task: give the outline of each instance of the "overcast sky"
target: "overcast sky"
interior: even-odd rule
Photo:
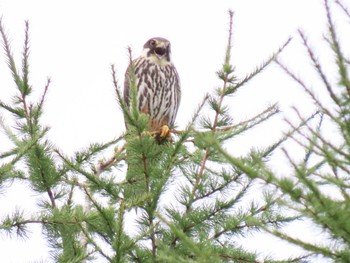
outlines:
[[[115,64],[119,81],[122,85],[128,61],[126,48],[131,45],[135,58],[140,54],[143,45],[150,37],[159,36],[167,38],[172,44],[172,58],[178,70],[182,85],[182,99],[176,122],[180,128],[185,126],[190,119],[194,110],[206,93],[221,85],[220,81],[215,74],[222,64],[227,41],[228,21],[228,9],[235,11],[232,60],[239,78],[253,70],[281,46],[291,36],[295,37],[283,55],[283,60],[302,75],[307,74],[305,52],[301,47],[301,41],[296,35],[297,29],[302,28],[322,54],[324,47],[320,42],[325,28],[325,14],[321,0],[244,0],[196,1],[182,0],[172,1],[150,0],[106,1],[72,0],[51,1],[45,0],[0,0],[0,13],[16,54],[21,52],[24,30],[24,21],[29,19],[30,27],[31,55],[30,60],[30,80],[36,95],[43,90],[48,76],[53,80],[48,95],[43,122],[51,127],[49,136],[53,143],[68,154],[87,146],[91,142],[105,142],[117,136],[124,131],[124,122],[116,101],[114,89],[111,79],[110,65]],[[239,92],[231,101],[234,115],[238,120],[248,117],[262,109],[268,103],[278,102],[287,113],[292,105],[300,106],[306,112],[312,111],[312,105],[308,105],[308,100],[301,95],[301,89],[291,82],[277,66],[272,66],[254,81]],[[1,262],[3,257],[13,256],[12,262],[25,262],[47,258],[47,249],[43,249],[44,243],[40,239],[38,226],[28,243],[12,241],[0,236]],[[8,102],[14,90],[4,58],[0,55],[0,98]],[[297,251],[292,249],[276,250],[276,243],[268,243],[264,237],[258,246],[272,255],[282,256]],[[26,206],[22,202],[17,205],[13,198],[17,197],[19,192],[12,192],[1,203],[5,206],[4,201],[12,206]],[[262,139],[255,137],[251,139],[252,144]],[[18,252],[13,254],[14,245]]]

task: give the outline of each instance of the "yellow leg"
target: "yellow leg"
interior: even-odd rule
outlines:
[[[163,139],[169,136],[170,134],[170,130],[168,126],[167,125],[163,125],[161,128],[160,134],[160,138]]]

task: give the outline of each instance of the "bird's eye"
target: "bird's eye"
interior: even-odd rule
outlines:
[[[152,39],[152,40],[149,41],[149,42],[151,46],[155,46],[156,42],[156,41]]]

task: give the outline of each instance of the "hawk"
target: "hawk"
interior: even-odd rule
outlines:
[[[170,137],[170,130],[174,125],[175,120],[180,102],[181,94],[179,77],[176,69],[170,58],[171,52],[171,48],[170,43],[167,39],[159,37],[155,37],[150,39],[145,43],[140,57],[132,61],[125,73],[124,92],[124,101],[129,108],[130,102],[130,80],[129,75],[132,66],[134,70],[137,93],[137,105],[140,111],[150,116],[150,131],[159,134],[159,138],[162,140],[167,137]]]

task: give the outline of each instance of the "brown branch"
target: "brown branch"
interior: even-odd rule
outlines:
[[[119,91],[118,82],[116,78],[116,73],[115,66],[113,65],[111,65],[112,76],[112,80],[115,88],[118,94]]]
[[[95,248],[95,252],[97,252],[99,253],[105,258],[111,262],[112,262],[112,258],[110,257],[105,253],[103,251],[99,245],[94,241],[90,234],[83,225],[79,223],[79,226],[81,230],[84,235],[88,240],[91,245]]]
[[[22,220],[24,221],[19,221],[11,225],[14,227],[19,227],[23,225],[30,224],[37,224],[50,225],[48,224],[55,225],[67,225],[65,224],[74,225],[79,224],[79,222],[75,221],[58,221],[40,220]]]
[[[209,154],[209,149],[208,147],[205,151],[203,158],[192,189],[190,199],[186,207],[185,215],[190,211],[191,205],[195,199],[194,197],[197,190],[199,184],[203,176],[206,165],[208,160]],[[221,110],[223,101],[229,80],[229,74],[231,74],[224,71],[225,74],[223,80],[224,82],[219,99],[218,105],[216,109],[216,113],[214,119],[212,127],[211,132],[216,132],[217,130],[217,124],[219,119],[219,115]],[[230,9],[229,14],[230,18],[229,27],[229,35],[227,48],[225,56],[225,64],[229,65],[231,47],[232,45],[232,27],[233,13]],[[171,243],[172,246],[175,246],[178,239],[179,238],[175,236],[172,242]],[[184,233],[186,230],[184,227],[183,229]]]
[[[47,185],[47,181],[45,177],[45,175],[41,169],[40,174],[44,183],[46,187],[46,191],[49,197],[52,207],[55,208],[56,206],[54,195],[50,187],[48,186]]]
[[[331,36],[331,44],[332,48],[335,53],[337,59],[338,69],[339,69],[340,81],[345,88],[346,88],[347,94],[349,97],[350,95],[350,82],[347,75],[347,71],[343,54],[339,43],[338,42],[338,38],[337,33],[335,29],[335,26],[329,5],[329,1],[328,0],[324,0],[324,3],[326,11],[329,28],[329,32]]]
[[[345,14],[350,18],[350,13],[346,6],[341,1],[337,0],[335,0],[335,3],[338,4]]]
[[[45,86],[44,91],[39,104],[39,108],[41,109],[45,100],[47,92],[51,82],[51,80],[52,79],[48,78]]]
[[[340,103],[339,99],[333,91],[332,87],[323,70],[311,47],[310,46],[306,37],[304,33],[300,30],[298,32],[301,38],[302,38],[303,44],[306,48],[310,58],[314,65],[318,73],[326,87],[329,94],[335,103],[339,105]]]
[[[96,169],[96,174],[99,174],[110,167],[115,164],[121,160],[126,159],[124,158],[118,159],[118,158],[120,155],[125,149],[125,144],[120,147],[119,147],[117,151],[115,151],[114,155],[109,159],[105,162],[100,163],[98,167]]]
[[[311,98],[313,101],[322,111],[333,119],[335,119],[335,116],[318,100],[316,96],[305,83],[288,68],[281,62],[277,59],[276,58],[276,63],[294,80],[298,83]]]
[[[213,122],[212,131],[215,132],[217,128],[217,124],[223,101],[229,80],[229,73],[226,73],[225,75],[223,89],[222,87],[221,93],[214,120]],[[200,168],[193,187],[192,192],[192,200],[194,195],[200,181],[203,175],[204,171],[209,155],[209,149],[206,149],[205,152],[202,162],[202,164]],[[230,25],[229,30],[229,36],[227,50],[225,60],[225,64],[229,64],[230,55],[230,51],[232,44],[232,33],[233,15],[233,11],[229,11],[230,20],[229,25]]]

